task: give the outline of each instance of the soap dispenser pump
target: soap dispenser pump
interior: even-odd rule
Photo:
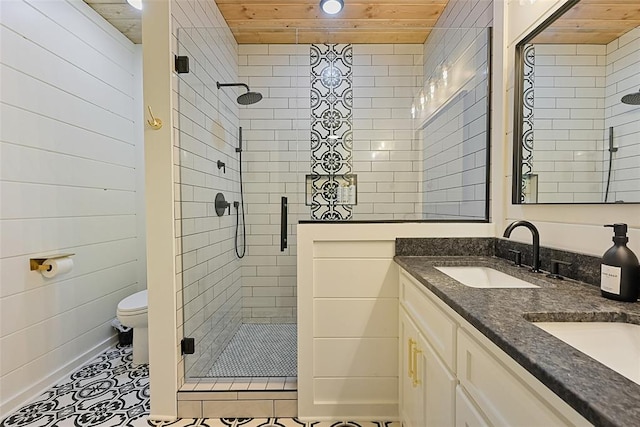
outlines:
[[[604,225],[614,229],[613,246],[605,252],[602,259],[601,272],[601,292],[604,297],[611,299],[630,302],[637,301],[640,288],[640,264],[637,257],[626,245],[628,241],[627,232],[627,224]]]

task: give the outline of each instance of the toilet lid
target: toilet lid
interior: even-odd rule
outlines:
[[[143,290],[127,297],[122,300],[118,305],[118,311],[123,312],[136,312],[143,311],[147,309],[147,290]]]

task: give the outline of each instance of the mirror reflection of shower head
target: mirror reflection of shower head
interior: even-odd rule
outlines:
[[[621,100],[622,103],[630,105],[640,105],[640,90],[637,92],[628,94],[623,96]]]
[[[243,83],[224,83],[216,82],[217,88],[219,89],[222,87],[239,87],[237,86],[244,87],[247,91],[247,92],[237,97],[237,102],[241,105],[250,105],[258,102],[263,98],[262,94],[255,92],[250,91],[250,89],[247,84]]]

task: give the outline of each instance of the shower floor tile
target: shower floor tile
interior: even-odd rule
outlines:
[[[208,372],[205,377],[217,378],[262,377],[265,383],[270,382],[269,377],[277,377],[284,378],[297,376],[297,341],[295,324],[243,324],[239,329]],[[256,389],[250,385],[248,389]],[[272,382],[276,382],[275,378]]]

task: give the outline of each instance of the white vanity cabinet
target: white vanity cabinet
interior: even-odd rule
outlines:
[[[400,416],[404,427],[451,426],[477,427],[490,426],[585,426],[591,424],[425,287],[400,268],[399,292],[400,304]]]

